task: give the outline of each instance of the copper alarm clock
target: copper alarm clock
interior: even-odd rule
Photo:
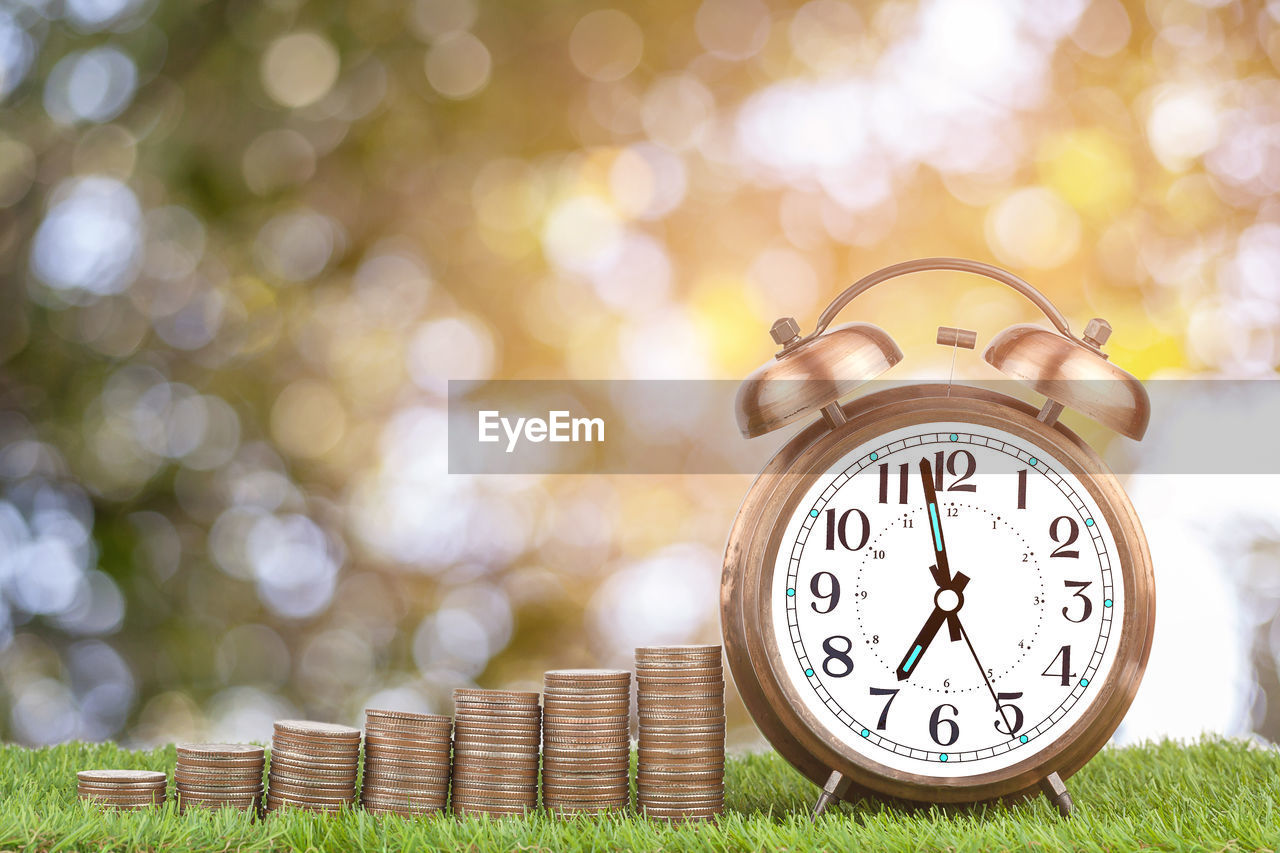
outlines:
[[[788,761],[822,788],[815,815],[833,798],[852,800],[868,795],[917,803],[961,803],[1020,798],[1042,790],[1065,816],[1073,807],[1064,782],[1109,740],[1135,696],[1149,654],[1156,603],[1150,555],[1136,512],[1118,481],[1092,449],[1057,419],[1066,406],[1136,441],[1144,435],[1150,407],[1144,387],[1101,351],[1111,327],[1097,319],[1077,338],[1060,312],[1035,288],[1009,272],[974,261],[938,257],[887,267],[854,283],[823,312],[814,331],[802,337],[794,319],[779,320],[771,332],[782,350],[741,385],[736,402],[739,428],[748,438],[811,419],[766,466],[745,497],[728,539],[722,582],[722,621],[726,654],[743,701],[764,735]],[[903,354],[883,329],[860,321],[829,328],[836,314],[865,290],[903,274],[946,269],[978,274],[1010,286],[1037,304],[1055,328],[1019,324],[997,333],[982,356],[988,363],[1047,398],[1040,408],[991,390],[948,383],[908,385],[848,399],[854,390],[900,362]],[[939,342],[973,348],[975,333],[943,327]]]

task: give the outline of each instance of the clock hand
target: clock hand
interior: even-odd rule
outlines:
[[[970,578],[958,571],[955,576],[935,594],[935,606],[933,610],[897,668],[896,675],[899,682],[907,679],[933,640],[944,621],[948,623],[954,641],[960,639],[956,633],[960,628],[957,613],[963,603],[962,593]],[[949,592],[953,595],[942,596],[942,592]]]
[[[923,457],[920,462],[921,479],[930,519],[932,538],[937,562],[929,568],[933,578],[940,588],[946,588],[951,580],[949,560],[946,550],[937,500],[931,464]],[[961,638],[959,621],[953,617],[947,620],[950,637],[953,642],[958,642]]]
[[[1005,723],[1008,733],[1012,736],[1014,732],[1012,726],[988,676],[987,671],[982,665],[967,632],[961,624],[960,628],[961,633],[982,675],[985,684],[996,706],[998,712]]]
[[[930,569],[939,587],[945,586],[950,577],[950,568],[938,510],[932,468],[928,460],[922,457],[919,467],[926,503],[930,518],[932,536],[936,558],[935,566]]]

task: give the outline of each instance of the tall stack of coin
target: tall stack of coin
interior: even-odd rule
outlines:
[[[639,747],[637,781],[637,804],[648,816],[672,820],[711,819],[723,810],[725,718],[724,683],[720,646],[662,646],[636,649],[636,670],[639,725]]]
[[[450,775],[451,721],[448,716],[368,709],[366,713],[364,772],[360,799],[367,810],[378,813],[392,812],[406,816],[434,812],[444,808],[447,802]]]
[[[454,814],[520,815],[537,807],[541,717],[538,692],[457,689],[455,693],[455,727],[451,801]]]
[[[243,811],[260,809],[263,791],[264,747],[244,744],[214,744],[179,744],[176,749],[177,759],[174,777],[179,807],[184,812],[190,805],[216,809],[226,805]]]
[[[164,803],[166,796],[167,775],[163,772],[141,770],[101,769],[77,772],[77,792],[80,799],[89,800],[104,806],[122,810],[138,810]]]
[[[286,720],[275,722],[268,778],[267,807],[269,811],[288,805],[309,810],[331,812],[356,801],[356,785],[361,739],[361,730],[345,726],[318,722]]]
[[[625,809],[630,803],[630,672],[616,670],[580,670],[549,670],[544,677],[543,755],[542,782],[543,805],[551,811],[562,814],[600,812]]]

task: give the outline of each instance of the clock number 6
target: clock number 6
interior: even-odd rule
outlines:
[[[939,746],[949,747],[958,740],[960,733],[957,722],[951,718],[941,718],[942,710],[948,708],[952,714],[959,714],[958,710],[955,706],[948,704],[943,704],[934,709],[929,721],[929,731],[932,738]],[[939,735],[939,729],[944,725],[949,727],[949,737],[944,741]]]

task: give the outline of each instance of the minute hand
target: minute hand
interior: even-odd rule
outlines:
[[[951,578],[951,574],[935,489],[932,468],[928,460],[922,458],[919,464],[923,489],[930,518],[933,543],[936,557],[934,575],[935,580],[940,587],[948,584]]]
[[[934,483],[932,467],[926,458],[921,458],[920,467],[921,479],[931,526],[932,539],[935,551],[935,563],[930,570],[937,585],[941,588],[953,587],[957,578],[951,574]],[[947,620],[950,639],[957,643],[961,638],[961,625],[953,613]],[[903,671],[899,669],[900,677]]]

